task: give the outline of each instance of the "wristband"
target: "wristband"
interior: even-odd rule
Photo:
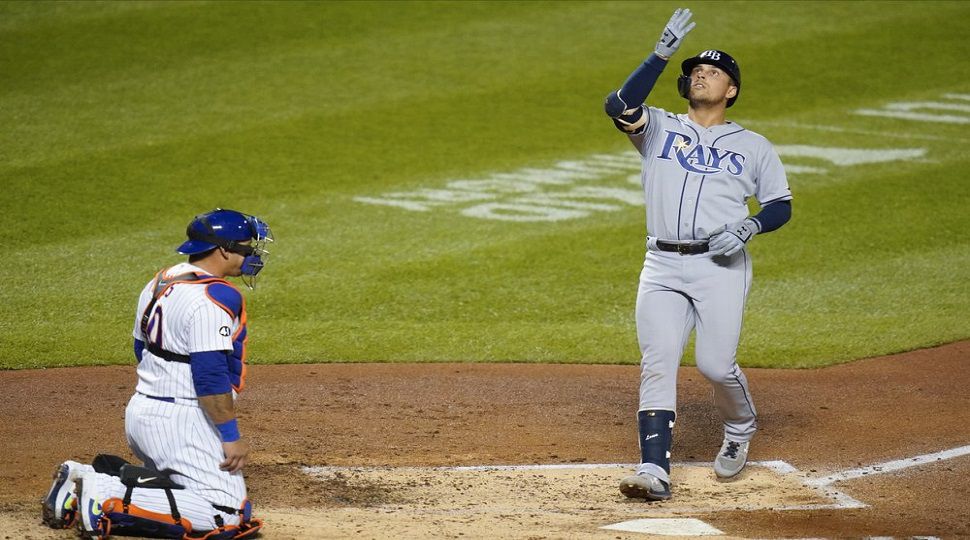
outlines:
[[[238,429],[237,419],[235,419],[219,424],[214,424],[220,433],[223,442],[233,442],[239,440],[241,436]]]

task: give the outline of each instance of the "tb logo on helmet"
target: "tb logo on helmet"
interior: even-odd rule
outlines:
[[[682,73],[677,82],[678,87],[678,91],[682,97],[689,99],[690,81],[690,74],[694,67],[700,64],[706,64],[715,66],[721,69],[729,75],[737,88],[737,94],[727,100],[727,107],[731,107],[739,96],[741,89],[741,75],[739,66],[733,57],[724,51],[716,50],[705,50],[699,54],[683,61],[681,65],[682,69]]]

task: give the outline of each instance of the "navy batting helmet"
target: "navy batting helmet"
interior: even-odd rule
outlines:
[[[741,76],[740,69],[735,59],[725,52],[718,50],[706,50],[693,57],[687,59],[682,62],[682,74],[678,79],[678,91],[683,97],[687,98],[690,90],[690,74],[694,67],[700,64],[704,64],[716,66],[726,72],[732,79],[737,89],[735,96],[727,100],[727,107],[731,107],[739,95],[741,87]]]

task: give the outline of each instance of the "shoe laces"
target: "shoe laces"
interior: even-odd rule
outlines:
[[[728,458],[735,459],[737,458],[737,454],[741,444],[730,440],[727,444],[727,447],[723,455]]]

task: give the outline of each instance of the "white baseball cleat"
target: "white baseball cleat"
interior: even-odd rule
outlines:
[[[736,442],[725,439],[714,462],[714,470],[717,477],[723,479],[731,478],[739,474],[746,465],[749,446],[749,442]]]
[[[621,481],[619,489],[624,496],[631,498],[638,498],[653,501],[659,501],[671,499],[671,493],[668,485],[663,481],[648,473],[640,473],[625,478]]]
[[[79,515],[77,522],[78,535],[85,540],[108,538],[108,531],[105,523],[102,519],[102,511],[101,504],[104,498],[99,493],[97,487],[97,472],[84,472],[77,478],[77,508]]]
[[[53,474],[53,482],[47,495],[41,500],[42,508],[42,521],[46,526],[56,529],[65,529],[73,526],[77,517],[77,498],[75,494],[75,482],[84,469],[82,465],[73,461],[66,461],[56,467]]]

